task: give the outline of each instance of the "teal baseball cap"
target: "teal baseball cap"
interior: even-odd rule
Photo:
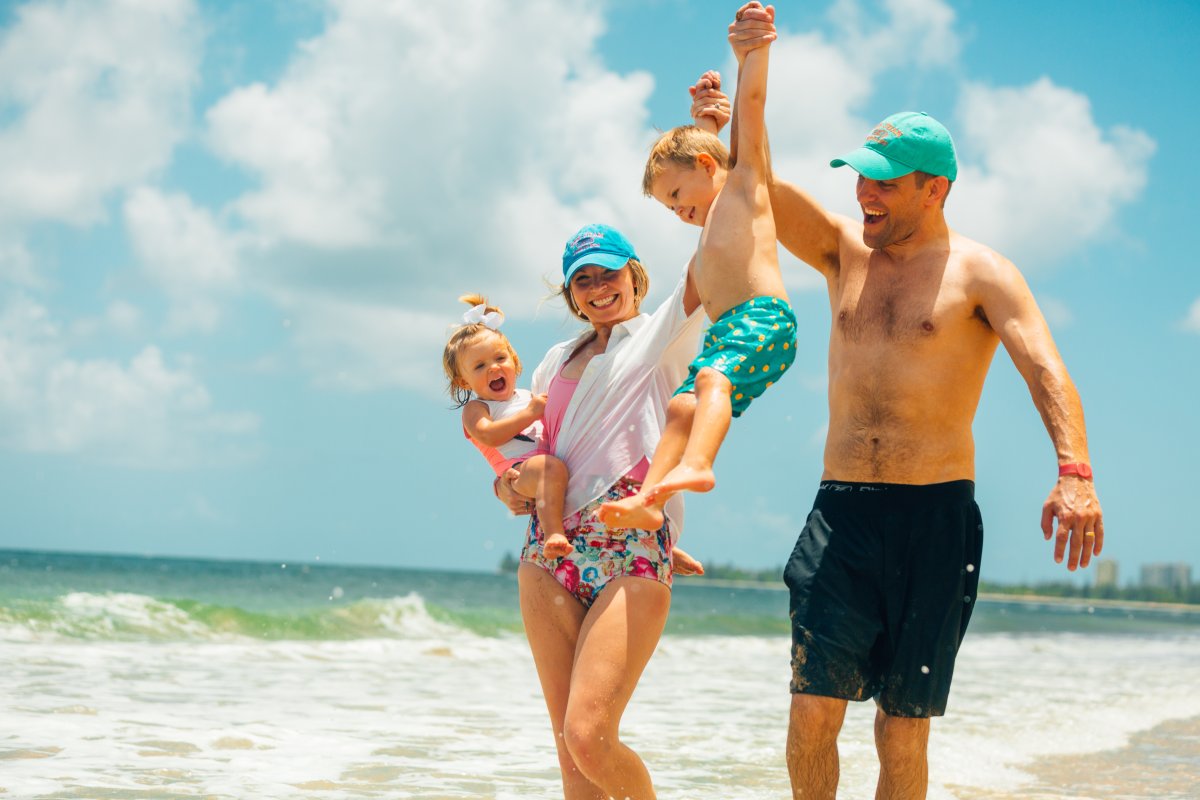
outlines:
[[[876,126],[861,147],[829,163],[831,167],[850,166],[864,177],[874,180],[889,180],[919,171],[955,180],[957,175],[957,161],[953,141],[947,129],[938,121],[924,112],[907,111],[891,115]]]
[[[565,284],[581,268],[588,265],[596,265],[609,270],[620,270],[631,259],[640,261],[631,243],[615,228],[602,224],[590,224],[577,231],[566,244],[563,255],[563,278]]]

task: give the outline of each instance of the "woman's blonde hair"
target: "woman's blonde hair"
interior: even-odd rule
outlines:
[[[456,403],[456,407],[460,408],[472,399],[472,394],[459,372],[458,358],[462,350],[474,343],[483,336],[488,334],[498,337],[510,353],[516,374],[520,374],[522,369],[521,362],[511,343],[505,335],[497,329],[488,325],[486,320],[472,322],[467,321],[455,328],[444,349],[443,358],[444,371],[448,381],[448,392]],[[498,307],[489,305],[485,297],[478,294],[467,294],[459,297],[460,301],[466,303],[473,309],[482,305],[482,314],[496,314],[503,319],[503,314]]]
[[[640,306],[649,290],[649,276],[643,265],[637,259],[630,259],[625,263],[630,269],[633,282],[635,311],[640,311]],[[558,294],[562,297],[573,316],[585,322],[589,321],[576,305],[571,295],[569,283],[565,282],[558,287]]]

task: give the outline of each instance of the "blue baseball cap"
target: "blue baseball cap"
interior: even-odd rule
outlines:
[[[566,244],[563,255],[563,269],[564,283],[569,282],[572,276],[582,267],[588,265],[596,265],[608,270],[620,270],[631,259],[640,260],[630,242],[615,228],[602,224],[590,224],[577,231]]]
[[[878,124],[861,147],[829,163],[831,167],[850,166],[866,178],[874,180],[890,180],[918,171],[955,180],[957,175],[957,163],[954,145],[949,132],[941,123],[924,112],[900,112],[889,117]]]

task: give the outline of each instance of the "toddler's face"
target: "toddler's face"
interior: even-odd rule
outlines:
[[[670,161],[651,185],[653,197],[669,209],[681,220],[692,225],[703,226],[712,204],[720,190],[713,173],[700,164],[685,166]]]
[[[515,360],[508,340],[494,332],[479,337],[458,352],[458,374],[463,384],[480,399],[501,401],[510,399],[516,387],[516,375]]]

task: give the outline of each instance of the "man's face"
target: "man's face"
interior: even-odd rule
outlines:
[[[651,195],[666,207],[683,222],[703,227],[710,208],[720,190],[715,171],[711,171],[699,162],[691,166],[685,166],[674,162],[668,163],[651,185]]]
[[[873,249],[882,249],[890,245],[902,242],[912,236],[919,226],[923,209],[915,175],[911,173],[900,178],[878,181],[860,175],[857,181],[856,196],[863,214],[863,242]]]

